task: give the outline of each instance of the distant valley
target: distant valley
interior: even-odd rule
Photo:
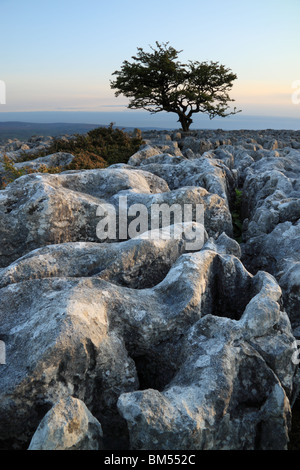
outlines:
[[[29,139],[32,135],[47,136],[54,136],[54,137],[67,134],[84,134],[100,125],[94,124],[68,123],[32,123],[24,122],[11,122],[0,122],[0,141],[4,141],[15,138],[23,140]]]

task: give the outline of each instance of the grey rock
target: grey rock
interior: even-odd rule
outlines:
[[[159,175],[166,181],[171,189],[177,189],[186,186],[197,186],[202,187],[211,193],[215,193],[224,199],[227,203],[231,198],[232,192],[235,186],[235,180],[230,170],[222,161],[204,156],[176,164],[165,164],[155,163],[144,164],[142,168],[158,176]]]
[[[37,249],[20,258],[7,267],[0,270],[0,288],[17,283],[35,279],[73,277],[93,277],[135,289],[152,287],[162,281],[171,267],[180,255],[188,251],[185,240],[192,240],[193,232],[196,228],[196,223],[187,223],[182,225],[183,233],[179,238],[168,237],[158,231],[146,232],[139,236],[121,243],[107,243],[77,242],[52,245]],[[231,246],[236,243],[224,234],[217,241],[218,245],[212,245],[216,247],[221,245],[225,254],[224,246]],[[203,231],[203,244],[207,239],[207,233]],[[169,229],[172,234],[177,228],[172,225]]]
[[[148,208],[150,215],[152,204],[179,204],[183,209],[185,204],[192,204],[195,211],[196,204],[204,205],[204,223],[209,236],[215,236],[224,231],[230,236],[232,232],[232,226],[231,215],[225,201],[201,188],[183,188],[170,192],[166,181],[148,172],[140,170],[113,169],[65,172],[57,175],[43,174],[30,175],[22,177],[17,180],[0,193],[0,232],[1,236],[0,259],[0,267],[4,267],[23,255],[37,248],[45,245],[79,241],[90,242],[100,242],[97,233],[97,227],[100,219],[96,214],[99,206],[108,203],[113,204],[119,215],[120,196],[127,197],[128,206],[138,203]],[[118,241],[118,233],[115,238],[107,241],[113,242]],[[143,231],[151,229],[149,217],[149,225]],[[128,226],[132,219],[127,218]]]
[[[32,438],[30,448],[80,448],[179,450],[214,449],[287,449],[292,409],[300,390],[298,366],[292,361],[297,347],[294,338],[300,338],[299,204],[300,132],[267,130],[263,131],[196,130],[187,133],[143,131],[142,136],[146,144],[125,164],[118,164],[104,170],[70,171],[55,175],[31,175],[20,178],[0,192],[0,340],[5,342],[7,362],[0,367],[0,448],[27,448]],[[143,225],[138,236],[98,238],[96,212],[100,205],[111,204],[120,216],[120,197],[126,197],[129,206],[140,203],[150,212],[154,204],[202,205],[204,209],[203,247],[188,248],[187,240],[199,226],[194,222],[186,224],[187,231],[176,238],[161,239],[161,235],[178,227],[173,219],[161,221],[162,229],[149,231],[150,223]],[[15,162],[22,153],[44,151],[51,142],[50,138],[37,137],[26,143],[16,140],[0,146],[0,172],[3,153],[7,151]],[[229,209],[234,201],[236,186],[243,191],[243,242],[240,246],[232,237],[232,221]],[[74,416],[78,425],[71,436],[68,432]],[[58,154],[44,158],[51,166]]]
[[[178,146],[178,142],[171,142],[170,143],[168,139],[166,142],[158,143],[154,142],[152,145],[147,144],[143,146],[133,155],[128,159],[128,164],[133,166],[137,166],[139,165],[150,157],[161,154],[166,153],[176,156],[183,156]]]
[[[161,153],[159,149],[151,146],[152,145],[145,145],[133,155],[129,158],[128,164],[134,166],[138,165],[144,160],[155,155],[159,155]]]
[[[227,236],[225,232],[223,232],[216,240],[212,238],[211,238],[204,244],[203,249],[209,249],[217,252],[221,254],[230,254],[237,257],[237,258],[241,258],[242,253],[241,248],[238,242]]]
[[[118,295],[106,294],[105,281],[72,279],[50,279],[34,280],[11,285],[1,290],[1,310],[0,314],[1,330],[7,346],[7,365],[1,368],[1,401],[0,410],[1,420],[0,439],[2,447],[13,439],[15,448],[23,448],[32,436],[44,415],[57,401],[70,395],[83,401],[90,410],[98,418],[106,409],[106,415],[100,423],[114,436],[122,441],[125,430],[119,423],[119,418],[114,408],[121,391],[135,390],[139,385],[134,362],[128,355],[124,342],[112,330],[108,333],[108,323],[106,302],[113,299],[118,305]]]
[[[42,166],[45,166],[46,168],[59,167],[64,167],[68,165],[73,161],[75,157],[71,154],[63,152],[58,152],[44,157],[40,157],[34,160],[20,163],[16,163],[14,165],[17,169],[26,168],[37,170]]]
[[[129,189],[136,192],[150,194],[162,191],[168,191],[168,187],[165,181],[151,174],[142,171],[113,170],[92,170],[67,172],[55,175],[45,174],[36,174],[23,176],[12,183],[5,190],[0,192],[0,230],[2,243],[0,250],[0,266],[5,266],[26,253],[44,245],[73,241],[98,241],[96,229],[99,220],[96,216],[97,207],[116,192]]]
[[[28,450],[103,450],[103,434],[101,424],[92,415],[82,401],[72,397],[68,397],[57,402],[45,416],[42,420],[31,440]]]
[[[194,137],[186,137],[183,142],[183,153],[188,149],[189,149],[195,153],[198,154],[202,155],[203,153],[212,149],[215,147],[209,140],[206,140],[198,139]]]
[[[299,274],[297,266],[300,261],[299,228],[300,214],[300,152],[289,148],[284,148],[283,150],[279,149],[276,155],[271,151],[264,150],[264,155],[250,167],[244,183],[243,191],[248,196],[243,199],[243,212],[248,221],[244,225],[244,243],[242,260],[253,273],[258,269],[266,270],[275,276],[283,290],[283,301],[294,328],[297,328],[300,323],[299,313],[300,309]]]
[[[165,154],[159,154],[149,157],[146,159],[141,161],[140,165],[142,168],[145,164],[146,165],[157,163],[162,164],[175,164],[182,163],[180,162],[187,160],[183,157],[181,156],[176,156],[163,153]]]
[[[125,429],[115,406],[121,394],[136,390],[140,387],[148,388],[150,384],[159,390],[164,389],[178,371],[180,354],[189,329],[203,316],[224,317],[232,319],[229,323],[235,332],[236,325],[246,331],[250,323],[249,316],[260,305],[265,314],[256,319],[257,329],[250,339],[247,335],[245,340],[254,342],[256,337],[266,336],[266,341],[258,345],[262,354],[276,355],[273,375],[280,377],[284,363],[285,371],[283,383],[286,393],[290,393],[294,364],[288,362],[290,342],[294,341],[287,323],[280,337],[280,349],[278,345],[275,325],[279,325],[282,315],[276,302],[281,292],[273,279],[263,274],[254,278],[246,272],[238,258],[230,255],[221,255],[210,250],[203,250],[195,254],[184,254],[178,258],[164,279],[152,288],[136,290],[121,286],[96,278],[54,278],[34,279],[11,284],[1,289],[0,321],[2,334],[5,339],[7,351],[7,364],[1,368],[0,414],[1,422],[0,438],[3,445],[12,439],[20,447],[34,432],[42,418],[40,410],[50,409],[57,401],[70,395],[83,401],[93,414],[101,423],[105,434],[118,446],[126,434]],[[246,306],[254,296],[259,297],[255,308],[248,308],[247,321],[241,319]],[[215,286],[219,286],[219,296],[215,295]],[[273,342],[271,346],[268,333]]]
[[[159,390],[150,387],[143,391],[138,391],[122,394],[118,401],[118,408],[128,424],[132,449],[173,450],[209,449],[218,450],[233,449],[237,450],[254,449],[287,449],[291,413],[288,397],[291,391],[295,369],[291,363],[293,337],[288,319],[285,313],[280,311],[277,301],[280,295],[276,281],[261,272],[258,277],[252,278],[257,294],[250,301],[238,320],[223,318],[208,313],[191,327],[180,346],[176,371],[171,381]],[[279,328],[282,343],[278,343],[278,336],[274,328]],[[276,358],[270,366],[269,357]],[[279,377],[284,378],[284,385],[280,382]]]
[[[284,305],[291,321],[293,328],[297,328],[300,324],[299,312],[300,310],[300,274],[299,270],[300,260],[300,221],[295,224],[288,222],[280,223],[269,233],[254,237],[249,239],[243,248],[243,258],[245,263],[250,267],[252,271],[256,271],[258,268],[266,270],[274,275],[282,289]]]

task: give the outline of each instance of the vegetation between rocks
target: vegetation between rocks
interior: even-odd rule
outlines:
[[[107,127],[101,127],[91,130],[85,135],[75,134],[74,138],[69,140],[61,138],[54,139],[52,145],[42,152],[33,154],[25,153],[18,159],[18,163],[32,160],[59,152],[64,152],[71,153],[75,157],[69,165],[57,167],[49,167],[42,165],[37,169],[25,167],[19,169],[15,167],[14,162],[6,156],[4,158],[4,165],[5,175],[0,183],[0,189],[4,189],[7,185],[16,179],[26,174],[37,173],[58,173],[68,170],[74,170],[104,168],[110,165],[118,163],[127,163],[130,156],[136,152],[143,143],[141,133],[137,132],[135,136],[131,136],[119,128],[113,129],[113,122]]]

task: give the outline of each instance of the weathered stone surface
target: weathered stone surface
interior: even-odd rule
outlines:
[[[197,204],[204,205],[204,219],[206,230],[210,236],[219,234],[224,231],[230,236],[232,232],[232,226],[231,215],[225,201],[216,195],[208,193],[205,189],[189,187],[170,192],[166,181],[148,172],[140,170],[115,169],[96,170],[67,172],[56,175],[45,174],[29,175],[18,179],[0,194],[0,232],[1,236],[0,259],[0,267],[6,266],[26,253],[32,250],[45,245],[77,241],[92,242],[100,242],[97,233],[97,226],[100,220],[97,216],[97,210],[100,205],[107,203],[113,204],[119,215],[120,196],[127,197],[128,206],[139,203],[147,207],[150,215],[152,204],[179,204],[183,209],[185,204],[193,204],[194,210]],[[114,239],[107,241],[118,241],[118,232]],[[143,231],[152,227],[148,224]],[[149,215],[149,224],[151,220]]]
[[[222,161],[204,156],[193,160],[183,161],[179,163],[149,163],[143,162],[142,169],[160,176],[166,181],[171,189],[176,189],[187,186],[198,186],[204,188],[211,193],[217,194],[226,201],[230,200],[232,192],[235,186],[235,179],[228,167]]]
[[[128,192],[122,192],[122,195],[127,196],[127,201],[129,206],[136,204],[141,204],[145,206],[150,215],[153,205],[157,205],[161,206],[165,204],[169,207],[179,205],[182,209],[182,213],[184,213],[184,205],[190,205],[193,210],[193,220],[196,221],[196,214],[195,210],[197,205],[203,206],[204,218],[204,226],[208,234],[217,238],[220,233],[224,232],[230,236],[232,233],[232,218],[227,204],[225,200],[216,194],[210,193],[202,187],[192,186],[185,186],[172,191],[150,195],[140,194],[135,194]],[[111,197],[110,201],[117,209],[119,204],[119,197],[121,193]],[[149,230],[151,224],[149,223]]]
[[[129,165],[134,166],[138,165],[144,160],[161,153],[159,149],[150,145],[144,145],[140,150],[130,157],[130,158],[128,162]]]
[[[142,160],[139,166],[144,166],[157,163],[160,164],[171,164],[171,165],[180,163],[187,160],[186,159],[185,157],[178,156],[174,156],[166,153],[160,154],[162,153],[155,155],[148,158],[144,160]]]
[[[300,319],[299,315],[300,307],[300,273],[299,269],[300,263],[300,223],[298,220],[296,224],[289,222],[280,223],[269,233],[250,238],[245,245],[243,249],[244,253],[243,258],[253,271],[260,269],[266,270],[274,275],[277,279],[282,289],[284,305],[291,320],[294,329],[300,327]]]
[[[243,260],[253,273],[258,269],[263,269],[273,274],[277,279],[283,290],[284,304],[295,329],[300,325],[300,319],[299,315],[300,307],[299,273],[297,266],[300,262],[300,151],[286,148],[276,155],[265,153],[263,157],[253,164],[248,170],[243,189],[247,196],[243,201],[243,211],[246,218],[244,225],[244,236],[245,244],[243,248]]]
[[[211,238],[204,244],[203,249],[209,249],[217,252],[221,254],[230,254],[235,256],[239,258],[241,258],[241,248],[238,242],[229,237],[223,232],[216,240],[212,238]]]
[[[203,153],[212,149],[215,147],[213,143],[211,141],[207,140],[202,140],[191,136],[192,137],[186,137],[183,142],[183,152],[187,152],[189,150],[196,154],[202,155]]]
[[[147,390],[128,393],[121,395],[118,401],[118,407],[123,417],[127,420],[130,436],[131,447],[135,449],[170,449],[174,450],[207,449],[283,449],[287,447],[290,418],[290,406],[286,393],[290,395],[295,369],[290,360],[293,340],[288,319],[285,313],[281,312],[277,302],[280,292],[274,281],[261,272],[258,277],[251,279],[258,293],[252,298],[238,320],[218,317],[212,308],[213,315],[208,313],[191,327],[181,343],[174,375],[171,381],[159,391],[150,385]],[[278,343],[278,331],[280,331],[282,343]],[[269,357],[276,358],[270,366]],[[240,286],[238,292],[245,291]],[[285,382],[283,387],[279,377]]]
[[[254,277],[247,273],[238,259],[231,255],[221,255],[207,248],[195,254],[184,254],[178,259],[162,282],[150,289],[130,289],[95,278],[36,279],[9,285],[1,289],[0,321],[2,333],[7,345],[7,365],[1,370],[2,382],[0,406],[1,428],[0,438],[4,444],[13,439],[16,445],[22,446],[32,435],[44,413],[60,399],[70,395],[82,400],[101,423],[108,440],[114,436],[114,443],[120,445],[127,434],[116,409],[117,398],[123,393],[143,388],[164,389],[181,367],[184,346],[189,329],[202,317],[230,317],[223,321],[232,327],[232,336],[240,341],[241,334],[235,335],[236,330],[243,332],[244,341],[259,354],[265,372],[271,367],[263,362],[264,355],[277,358],[268,374],[273,377],[272,386],[284,387],[286,394],[290,395],[294,366],[288,359],[291,354],[291,345],[294,341],[288,321],[280,311],[277,301],[280,295],[280,290],[273,279],[262,273]],[[278,438],[284,448],[287,429],[285,424]],[[252,364],[250,380],[253,387],[258,377]],[[287,418],[281,407],[281,415],[276,415],[283,424]],[[275,332],[281,330],[279,348]],[[260,339],[259,346],[255,346],[256,337]],[[279,380],[284,364],[284,376]],[[218,367],[223,371],[223,360]],[[159,445],[165,448],[163,438]],[[201,344],[202,332],[197,341]],[[226,330],[222,325],[220,335]],[[233,439],[231,449],[237,444]],[[281,392],[285,404],[285,394]],[[196,406],[202,407],[201,401]]]
[[[42,420],[33,436],[28,450],[99,450],[103,449],[102,439],[103,435],[101,424],[92,415],[82,401],[72,397],[68,397],[57,402],[45,416]]]
[[[38,170],[41,165],[47,168],[63,166],[62,167],[69,165],[75,158],[72,154],[64,152],[59,152],[43,157],[36,158],[35,160],[27,161],[20,163],[14,163],[15,168],[19,169],[27,167],[34,170]]]
[[[182,153],[179,148],[177,142],[172,142],[167,141],[162,143],[156,142],[150,145],[148,144],[144,145],[140,150],[130,157],[128,164],[134,166],[139,166],[143,162],[149,158],[160,154],[167,153],[178,157],[182,157]]]
[[[108,199],[117,192],[128,189],[149,194],[168,190],[167,184],[161,179],[151,174],[140,171],[112,170],[105,170],[75,171],[56,175],[45,174],[29,175],[18,179],[5,190],[0,192],[0,229],[1,237],[0,266],[4,266],[31,250],[44,245],[72,241],[98,241],[96,234],[97,219],[96,214],[97,208],[104,198]]]
[[[70,277],[95,277],[132,288],[141,288],[152,287],[162,281],[171,267],[180,255],[192,249],[187,249],[185,240],[194,240],[194,231],[197,227],[195,223],[185,223],[183,227],[183,235],[175,239],[158,231],[146,232],[136,238],[120,243],[107,243],[77,242],[52,245],[37,249],[25,255],[7,267],[0,270],[0,288],[16,283],[34,279]],[[220,249],[223,253],[227,246],[232,246],[232,251],[236,251],[235,242],[224,234],[215,242],[211,241],[214,250]],[[202,245],[207,241],[207,234],[203,231]],[[177,227],[171,226],[169,233],[173,232]],[[199,234],[203,228],[199,226]]]
[[[108,333],[108,325],[106,303],[111,301],[112,295],[106,294],[105,281],[76,279],[72,280],[55,278],[29,281],[11,285],[1,290],[1,332],[7,346],[7,365],[1,368],[1,401],[0,410],[1,422],[0,439],[4,447],[13,440],[14,446],[22,447],[26,446],[44,415],[57,401],[70,395],[82,400],[92,412],[97,411],[97,418],[101,418],[101,410],[107,410],[103,425],[110,425],[113,433],[115,416],[112,409],[121,391],[135,390],[138,386],[138,380],[133,360],[128,355],[123,340],[112,331]],[[118,303],[116,291],[113,299]],[[120,296],[118,301],[122,304]]]

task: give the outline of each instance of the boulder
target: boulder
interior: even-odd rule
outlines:
[[[173,142],[169,139],[165,139],[165,141],[154,142],[153,144],[147,144],[143,146],[133,155],[128,159],[128,164],[132,166],[138,166],[149,158],[163,153],[167,153],[176,156],[181,156],[182,158],[182,153],[179,148],[177,142]]]
[[[264,150],[263,156],[248,168],[248,173],[245,179],[243,190],[247,197],[243,198],[243,214],[246,219],[243,236],[244,242],[242,260],[251,272],[255,272],[259,269],[266,270],[275,276],[283,290],[283,302],[295,330],[300,324],[299,312],[300,308],[300,301],[299,282],[297,278],[298,268],[300,261],[300,247],[299,243],[300,237],[300,188],[299,184],[300,166],[300,152],[289,148],[278,151],[276,156],[272,150]]]
[[[72,397],[59,400],[44,417],[38,427],[30,443],[28,450],[103,450],[103,441],[102,443],[103,434],[101,426],[97,419],[93,417],[83,402]]]
[[[5,360],[0,369],[0,449],[49,449],[214,450],[287,449],[292,413],[300,388],[296,338],[300,338],[299,295],[300,212],[299,197],[300,133],[290,131],[198,130],[178,135],[173,132],[143,131],[144,146],[125,164],[117,164],[105,169],[28,175],[16,180],[0,193],[0,341],[5,349]],[[243,244],[233,240],[231,209],[234,205],[236,187],[242,191]],[[50,141],[39,137],[29,142],[27,152],[44,150]],[[13,160],[18,159],[20,142],[14,141],[0,146],[1,154],[10,149]],[[55,154],[44,157],[50,166],[73,156]],[[177,214],[184,215],[186,208],[191,209],[183,224]],[[189,243],[196,237],[199,244]]]
[[[120,408],[123,418],[118,414],[117,405],[119,397],[130,392],[141,394],[141,390],[155,389],[162,394],[171,387],[175,394],[172,400],[182,404],[192,411],[192,422],[200,422],[199,413],[205,415],[206,406],[201,398],[208,385],[215,391],[208,397],[211,416],[215,416],[212,427],[217,431],[225,422],[229,423],[224,432],[230,448],[241,447],[250,417],[254,416],[252,431],[253,439],[245,444],[247,448],[268,446],[264,440],[257,445],[261,419],[271,428],[278,421],[281,430],[276,440],[271,440],[269,446],[286,447],[290,408],[288,403],[296,366],[291,362],[294,340],[288,319],[278,304],[281,292],[274,279],[265,273],[260,273],[253,277],[235,256],[218,253],[209,249],[204,249],[199,252],[181,255],[161,282],[151,288],[133,289],[95,277],[61,277],[20,280],[1,289],[0,321],[2,338],[6,344],[7,364],[1,367],[0,414],[0,441],[3,448],[13,441],[15,449],[27,446],[45,413],[60,400],[72,396],[83,401],[102,426],[106,448],[121,448],[128,446],[127,421],[132,448],[140,447],[132,436],[130,423],[132,419]],[[177,422],[172,419],[174,441],[165,440],[163,432],[158,443],[153,439],[153,448],[173,449],[180,436],[185,436],[181,448],[201,448],[204,434],[195,433],[195,427],[181,423],[182,434],[178,433]],[[230,370],[228,390],[224,404],[231,398],[236,404],[222,421],[226,408],[219,408],[219,391],[203,379],[207,376],[221,387]],[[262,412],[263,405],[269,406],[267,396],[275,394],[279,392],[280,403],[274,417],[273,411]],[[181,400],[177,382],[178,378],[189,396],[193,396],[192,403]],[[224,446],[213,433],[209,446],[217,448]],[[198,377],[197,361],[204,361],[205,367],[203,378]],[[247,392],[243,395],[244,374],[246,370],[248,379]],[[195,396],[189,392],[189,387],[201,388]],[[163,407],[154,413],[157,417],[166,412]],[[227,355],[219,354],[221,343],[224,351],[232,351]],[[238,380],[240,367],[242,362],[244,372]],[[206,362],[206,354],[212,355],[212,361]],[[235,438],[236,427],[239,422],[240,428]],[[267,377],[258,391],[263,376]],[[143,445],[148,447],[148,437]],[[204,344],[206,336],[211,339]]]

